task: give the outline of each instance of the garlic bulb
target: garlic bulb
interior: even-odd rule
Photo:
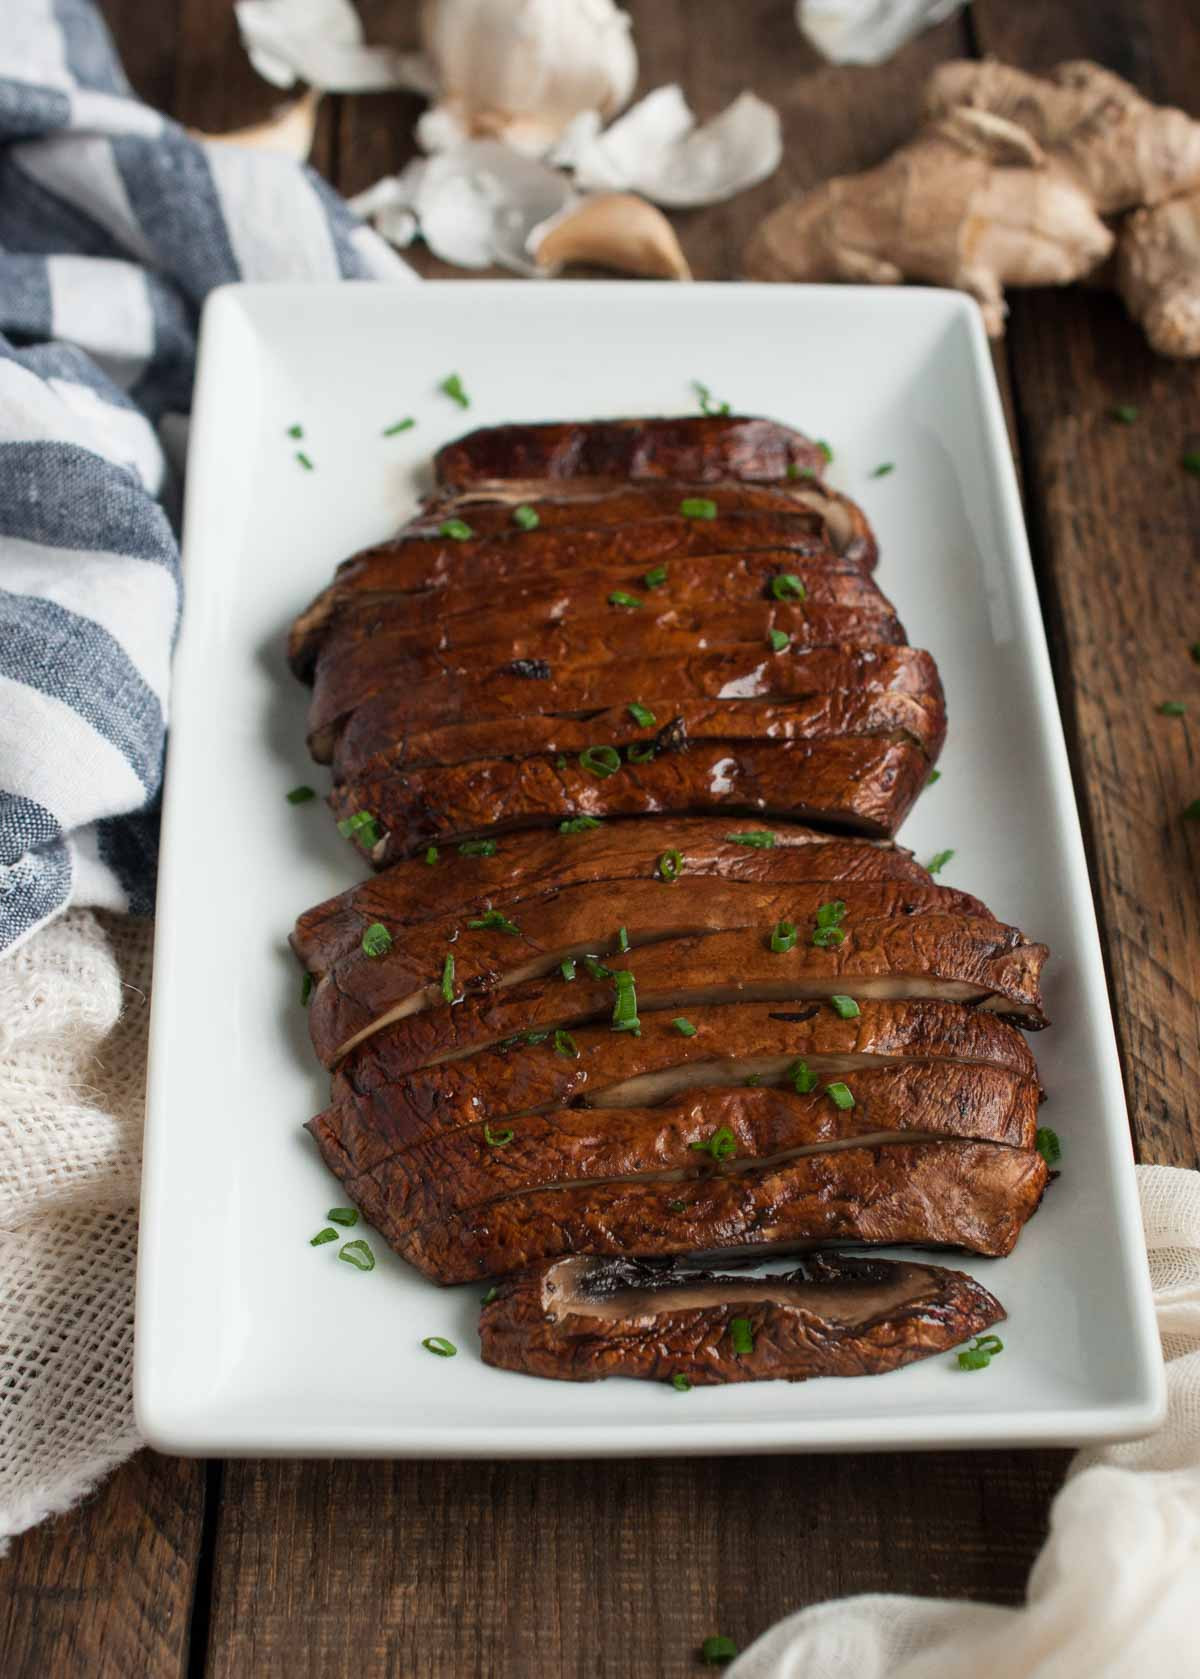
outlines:
[[[534,156],[547,151],[578,112],[591,109],[610,117],[627,102],[636,80],[637,62],[628,17],[610,0],[425,0],[422,18],[424,44],[440,89],[439,103],[418,122],[418,139],[427,150],[440,150],[471,137],[493,137]]]

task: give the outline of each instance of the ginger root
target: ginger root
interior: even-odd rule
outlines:
[[[846,281],[896,285],[906,278],[963,289],[978,298],[990,336],[1003,332],[1005,285],[1064,285],[1081,278],[1108,257],[1114,237],[1096,213],[1088,193],[1062,170],[1049,165],[1038,142],[1020,125],[990,112],[961,106],[946,112],[880,166],[858,175],[834,179],[769,215],[752,237],[743,259],[749,278],[788,281]]]
[[[1174,357],[1200,357],[1200,190],[1153,207],[1137,210],[1122,224],[1117,249],[1116,286],[1130,314],[1143,326],[1152,347],[1162,355]]]
[[[1090,61],[1063,62],[1044,78],[993,60],[958,60],[939,66],[925,88],[925,113],[932,120],[964,106],[1014,122],[1031,135],[1047,155],[1079,183],[1101,215],[1111,215],[1139,205],[1153,205],[1200,188],[1200,124],[1179,109],[1154,106],[1118,75]]]

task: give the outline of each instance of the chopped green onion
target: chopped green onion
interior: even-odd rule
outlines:
[[[609,605],[625,608],[639,608],[643,605],[640,598],[622,590],[614,590],[607,596]]]
[[[660,855],[655,866],[655,872],[658,878],[667,883],[675,883],[682,871],[684,858],[681,851],[676,848],[671,848]]]
[[[570,1033],[563,1029],[557,1029],[554,1033],[554,1047],[555,1053],[566,1058],[578,1058],[580,1053],[574,1039]]]
[[[657,749],[655,743],[653,741],[629,745],[626,749],[626,758],[629,763],[637,765],[651,761],[656,755]]]
[[[889,462],[882,463],[873,470],[870,475],[873,478],[880,478],[889,474],[895,470],[894,463]]]
[[[730,1327],[731,1340],[734,1352],[739,1356],[752,1354],[754,1347],[754,1335],[750,1320],[743,1317],[737,1317],[731,1320]]]
[[[452,373],[439,383],[437,389],[465,410],[470,406],[470,399],[464,389],[460,375],[456,373]]]
[[[630,947],[627,929],[623,924],[618,930],[618,950],[622,953],[627,953]]]
[[[802,478],[815,478],[817,475],[812,467],[802,467],[796,462],[789,462],[786,471],[786,477],[790,480],[796,480]]]
[[[679,511],[681,515],[688,518],[704,520],[715,520],[717,513],[717,503],[709,498],[697,497],[687,497],[680,502]]]
[[[360,1238],[344,1244],[339,1251],[338,1258],[365,1272],[372,1271],[376,1265],[375,1257],[368,1243]]]
[[[297,451],[295,454],[296,461],[301,465],[303,469],[310,472],[314,470],[314,465],[310,457],[304,451]]]
[[[931,786],[941,778],[941,771],[934,767],[930,772],[925,785]]]
[[[773,848],[776,843],[776,835],[769,831],[745,831],[747,832],[725,834],[724,838],[727,842],[751,848],[766,849]]]
[[[1193,801],[1185,807],[1182,814],[1185,819],[1191,821],[1195,821],[1200,820],[1200,798]]]
[[[1160,714],[1173,717],[1180,717],[1186,715],[1186,707],[1183,703],[1176,701],[1164,701],[1157,708]]]
[[[832,925],[822,926],[818,925],[815,929],[812,936],[812,943],[815,947],[825,949],[832,947],[837,947],[844,943],[846,935],[844,930],[840,926]]]
[[[537,528],[540,523],[540,517],[534,508],[527,504],[522,504],[515,507],[512,513],[512,520],[520,528],[527,531]]]
[[[736,1152],[736,1137],[729,1125],[722,1125],[716,1129],[708,1139],[693,1142],[688,1146],[695,1151],[709,1153],[715,1161],[723,1161],[733,1157]]]
[[[481,1299],[481,1305],[486,1306],[492,1303],[499,1295],[500,1291],[498,1285],[493,1284]]]
[[[784,650],[790,643],[790,635],[784,631],[772,628],[768,633],[769,642],[774,652],[778,653]]]
[[[730,406],[728,402],[718,402],[713,399],[709,388],[700,381],[692,380],[692,387],[696,393],[702,412],[707,415],[724,415],[730,413]]]
[[[1186,471],[1194,476],[1200,477],[1200,450],[1188,450],[1181,458],[1181,464]]]
[[[752,1074],[745,1079],[744,1084],[745,1088],[760,1088],[763,1082],[762,1075],[758,1074]]]
[[[599,980],[613,977],[613,971],[592,956],[584,956],[583,960],[591,978],[595,980]]]
[[[427,849],[424,855],[424,861],[427,866],[433,866],[438,862],[439,856],[439,851],[437,846],[431,845]]]
[[[830,997],[831,1004],[841,1018],[846,1019],[857,1018],[862,1013],[858,1004],[851,996],[836,994]]]
[[[833,450],[827,441],[819,438],[816,442],[816,446],[824,458],[827,463],[831,463],[834,458]]]
[[[776,574],[771,578],[769,587],[772,598],[779,601],[793,599],[802,602],[806,599],[807,591],[801,579],[795,574]]]
[[[1190,651],[1193,662],[1200,664],[1200,642],[1196,642],[1191,645]]]
[[[646,707],[637,702],[632,702],[627,705],[627,710],[637,725],[642,728],[652,727],[656,722],[656,715]]]
[[[378,958],[386,954],[393,942],[390,932],[382,923],[377,922],[371,924],[365,931],[362,938],[362,950],[369,958]]]
[[[491,1130],[489,1124],[485,1121],[482,1128],[485,1143],[490,1147],[506,1147],[514,1140],[515,1132],[510,1126],[495,1132]]]
[[[955,853],[954,849],[946,849],[935,854],[926,866],[929,874],[936,874],[954,857]]]
[[[303,438],[304,434],[303,426],[297,423],[290,426],[287,430],[287,435],[293,439],[299,439]]]
[[[353,1227],[357,1224],[359,1217],[359,1209],[352,1207],[334,1207],[327,1210],[326,1216],[331,1222],[346,1227]]]
[[[838,1081],[825,1086],[825,1092],[840,1110],[847,1111],[855,1106],[855,1100],[848,1086],[843,1082]]]
[[[460,855],[470,857],[480,856],[489,857],[496,854],[497,848],[497,841],[490,839],[474,839],[460,842],[457,848]]]
[[[525,1042],[531,1045],[536,1045],[544,1042],[548,1040],[551,1034],[549,1029],[543,1030],[528,1030],[523,1035]]]
[[[628,1031],[639,1038],[641,1025],[638,1015],[635,980],[633,974],[627,970],[617,970],[612,975],[616,993],[611,1028],[616,1031]]]
[[[602,825],[600,819],[587,815],[580,815],[560,822],[558,830],[562,833],[573,834],[596,830]]]
[[[780,920],[775,925],[770,935],[769,942],[769,947],[773,953],[787,953],[793,949],[797,941],[797,929],[794,923],[786,920]]]
[[[325,1227],[310,1239],[309,1244],[314,1247],[338,1240],[337,1231],[330,1227]]]
[[[990,1334],[983,1337],[977,1337],[969,1347],[959,1352],[957,1356],[958,1367],[965,1370],[973,1370],[985,1368],[989,1365],[992,1358],[1004,1350],[1004,1345],[999,1337]]]
[[[385,437],[391,437],[405,432],[414,428],[416,424],[415,418],[406,417],[385,428],[381,434]]]
[[[681,1212],[685,1210],[686,1204],[683,1200],[676,1199],[668,1203],[668,1211],[675,1213]]]
[[[360,811],[338,822],[338,831],[344,837],[353,839],[368,849],[374,849],[382,836],[375,818],[370,812]]]
[[[818,1082],[817,1076],[809,1067],[805,1059],[799,1059],[787,1070],[787,1075],[791,1080],[797,1094],[806,1094],[811,1092],[815,1089]]]
[[[301,993],[301,1002],[302,1006],[307,1006],[314,988],[314,981],[311,972],[305,972],[302,978]]]
[[[671,1385],[677,1392],[689,1392],[692,1388],[692,1384],[686,1375],[678,1372],[671,1377]]]
[[[464,541],[472,539],[475,533],[472,528],[463,520],[456,518],[444,520],[439,527],[438,535],[457,541]]]
[[[819,905],[816,917],[816,923],[819,928],[826,928],[838,926],[844,920],[846,912],[846,903],[841,900],[831,900],[823,902]]]
[[[675,1017],[672,1022],[674,1028],[682,1037],[689,1038],[696,1036],[698,1029],[685,1017]]]
[[[470,919],[467,924],[470,930],[486,930],[495,929],[509,935],[519,935],[520,930],[518,926],[497,910],[489,910],[481,917]]]
[[[668,568],[664,565],[659,565],[646,572],[641,580],[647,589],[654,589],[662,586],[668,581]]]
[[[588,746],[579,754],[579,764],[584,770],[600,779],[606,779],[616,773],[621,767],[621,759],[618,751],[613,746]]]
[[[1139,416],[1139,409],[1136,405],[1124,404],[1119,404],[1109,408],[1110,417],[1122,424],[1129,425],[1133,424]]]
[[[574,981],[576,977],[576,963],[574,958],[566,958],[560,965],[560,970],[565,981]]]
[[[701,1656],[703,1661],[709,1665],[724,1665],[735,1657],[738,1652],[737,1647],[733,1640],[723,1635],[713,1635],[705,1638],[701,1646]]]
[[[1049,1166],[1056,1166],[1061,1159],[1062,1154],[1061,1143],[1057,1134],[1052,1128],[1037,1128],[1035,1139],[1036,1148]]]
[[[452,952],[448,952],[444,959],[441,983],[442,996],[447,1003],[453,1003],[455,992],[455,958]]]
[[[286,796],[288,804],[297,805],[308,802],[316,797],[315,791],[310,785],[300,785],[289,791]]]
[[[421,1342],[422,1347],[428,1351],[440,1357],[447,1358],[456,1356],[457,1350],[454,1344],[444,1337],[437,1336],[425,1337]]]

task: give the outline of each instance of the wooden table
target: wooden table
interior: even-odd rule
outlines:
[[[695,1673],[699,1640],[719,1630],[743,1645],[789,1610],[846,1592],[895,1591],[1017,1602],[1068,1456],[1063,1451],[542,1464],[187,1462],[140,1454],[74,1514],[21,1538],[0,1570],[0,1673],[61,1679],[253,1679],[391,1675],[399,1679],[591,1679]],[[1180,452],[1200,429],[1198,368],[1154,359],[1110,296],[1079,290],[1014,297],[1008,342],[999,351],[1100,913],[1138,1153],[1142,1159],[1195,1167],[1200,1136],[1200,899],[1194,879],[1200,828],[1179,818],[1200,792],[1200,670],[1188,654],[1200,631],[1196,559],[1200,482],[1180,470]],[[944,58],[989,52],[1037,70],[1070,57],[1097,57],[1156,99],[1200,110],[1200,22],[1188,0],[980,0],[876,70],[821,66],[794,30],[791,0],[630,0],[645,89],[677,78],[703,115],[750,86],[782,111],[788,157],[773,179],[729,204],[677,217],[681,240],[699,277],[733,279],[744,239],[762,214],[800,186],[875,162],[911,132],[923,79]],[[263,117],[278,97],[252,74],[238,45],[228,0],[104,0],[134,84],[149,101],[197,128],[220,131]],[[325,102],[314,161],[342,190],[355,191],[406,161],[417,101],[384,95]],[[366,0],[371,36],[403,40],[412,8],[401,0]],[[1185,721],[1157,714],[1162,699],[1190,701]],[[1111,404],[1136,404],[1137,424],[1114,424]],[[451,272],[418,253],[423,273]]]

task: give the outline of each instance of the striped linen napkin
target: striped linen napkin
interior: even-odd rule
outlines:
[[[91,0],[0,0],[0,951],[12,947],[71,904],[147,912],[152,905],[170,657],[181,604],[175,518],[200,306],[212,287],[235,280],[416,279],[412,272],[313,172],[280,155],[196,138],[134,98]]]

